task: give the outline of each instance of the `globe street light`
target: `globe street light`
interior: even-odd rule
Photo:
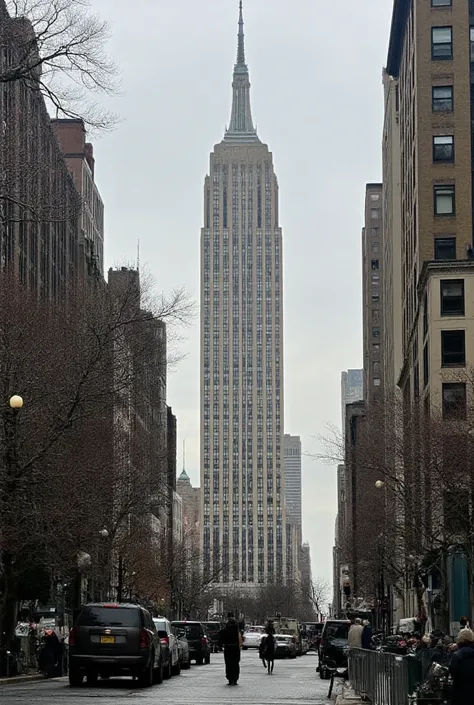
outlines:
[[[375,483],[375,487],[378,489],[382,489],[385,485],[385,482],[381,480],[377,480]]]
[[[109,534],[108,530],[105,528],[103,528],[99,533],[101,537],[105,539],[108,538]]]
[[[21,396],[17,395],[13,395],[9,400],[9,404],[11,408],[17,410],[22,408],[23,404],[23,399]]]

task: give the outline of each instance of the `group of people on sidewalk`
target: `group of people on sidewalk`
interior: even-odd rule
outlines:
[[[373,634],[371,625],[369,621],[357,618],[351,626],[348,635],[348,644],[349,648],[357,648],[372,649],[372,640]]]

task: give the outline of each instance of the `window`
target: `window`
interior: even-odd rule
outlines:
[[[371,269],[374,270],[378,270],[379,268],[379,260],[377,259],[372,259],[371,262]]]
[[[435,260],[451,260],[456,259],[456,238],[452,237],[453,238],[435,238],[434,247],[434,254]]]
[[[432,90],[432,108],[433,112],[453,112],[453,86],[434,86]]]
[[[427,342],[424,347],[423,354],[423,378],[425,388],[428,383],[429,379],[429,346],[428,342]]]
[[[434,209],[435,215],[454,215],[455,211],[455,189],[454,185],[438,185],[434,187]]]
[[[372,321],[377,322],[380,320],[380,310],[378,309],[373,309],[372,312]]]
[[[381,383],[381,382],[380,378],[374,378],[373,383],[375,387],[379,387]]]
[[[374,354],[378,354],[380,351],[380,344],[378,343],[373,343],[372,345],[372,349]]]
[[[466,383],[444,383],[442,386],[442,394],[443,418],[465,418],[466,414]]]
[[[451,7],[452,5],[452,0],[431,0],[431,6],[434,7]]]
[[[442,367],[465,367],[465,331],[462,330],[441,331],[441,363]]]
[[[370,195],[370,199],[373,201],[379,201],[380,199],[380,194],[376,193]]]
[[[371,276],[372,286],[379,286],[379,279],[380,281],[379,275],[375,274],[372,274]]]
[[[440,284],[441,288],[441,316],[465,316],[464,295],[464,279],[458,279],[456,280],[441,280]]]
[[[376,208],[372,208],[370,212],[371,214],[371,219],[379,219],[380,217],[380,209]]]
[[[374,253],[378,253],[379,249],[379,243],[378,241],[375,241],[371,242],[371,251]]]
[[[474,63],[474,27],[470,27],[470,61]]]
[[[380,327],[373,327],[372,330],[372,337],[380,337]]]
[[[373,371],[374,375],[380,375],[381,369],[381,363],[378,361],[374,361],[373,364]]]
[[[373,304],[379,303],[380,301],[380,295],[378,294],[372,294],[372,295],[371,299]]]
[[[452,27],[448,26],[444,27],[432,27],[432,60],[451,60],[453,55],[452,38]]]
[[[451,135],[444,135],[442,136],[433,136],[433,162],[454,162],[454,137]]]

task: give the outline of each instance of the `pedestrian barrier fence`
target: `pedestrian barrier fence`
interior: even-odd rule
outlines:
[[[358,695],[369,700],[374,705],[407,705],[419,680],[419,662],[412,656],[401,656],[393,654],[356,648],[349,651],[349,680],[352,687]]]

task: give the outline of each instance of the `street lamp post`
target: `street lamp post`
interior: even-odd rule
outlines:
[[[0,494],[0,529],[8,527],[10,522],[9,515],[17,511],[16,501],[17,485],[19,478],[18,468],[17,437],[17,416],[23,405],[23,398],[15,394],[8,401],[11,411],[4,410],[3,418],[4,444],[2,455],[5,475]],[[15,556],[5,547],[1,552],[1,560],[3,572],[4,594],[2,609],[0,615],[0,645],[9,647],[14,634],[15,599],[14,594],[14,568]]]
[[[379,604],[379,614],[380,624],[383,634],[386,634],[386,602],[385,569],[385,563],[386,521],[386,513],[387,509],[386,502],[386,482],[380,479],[375,482],[376,489],[380,490],[384,490],[383,515],[382,531],[379,537],[380,541],[378,546],[380,567],[378,596]]]

